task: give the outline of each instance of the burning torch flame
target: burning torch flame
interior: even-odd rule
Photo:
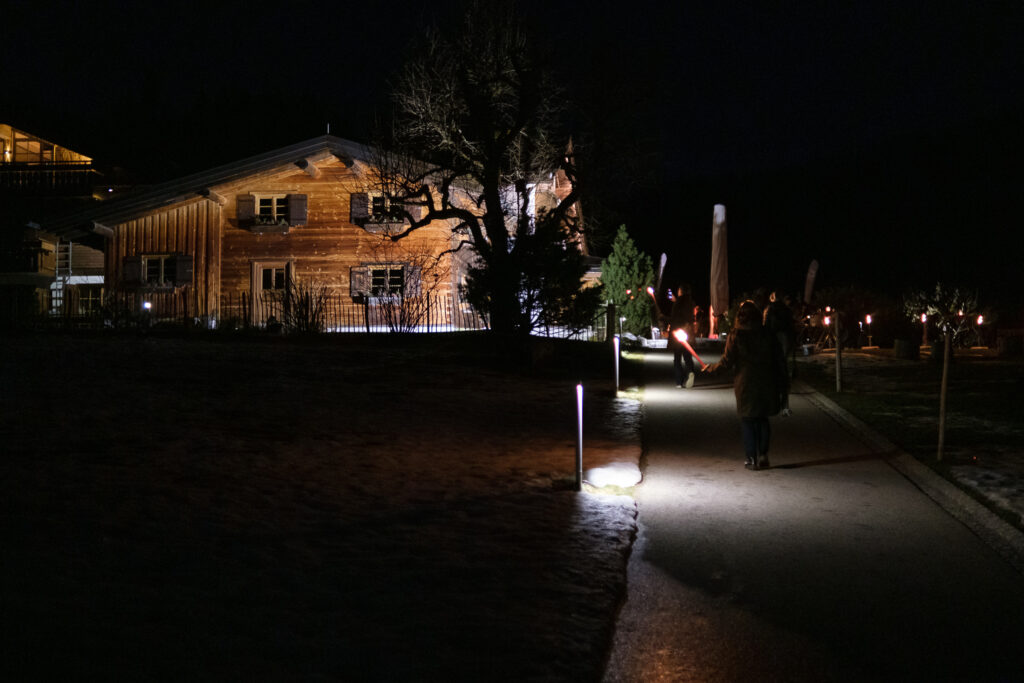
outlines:
[[[676,340],[688,350],[691,354],[700,364],[702,369],[706,368],[707,364],[703,362],[688,342],[688,336],[684,329],[675,329],[672,333]]]

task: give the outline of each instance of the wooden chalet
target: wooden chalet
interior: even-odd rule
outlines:
[[[92,158],[5,123],[0,123],[0,275],[0,327],[40,315],[86,315],[99,310],[103,278],[103,253],[82,245],[73,250],[71,244],[40,228],[46,215],[92,204],[107,197],[109,193],[97,191],[102,176],[94,167]]]
[[[553,210],[568,197],[572,189],[572,183],[563,169],[559,168],[547,177],[531,184],[531,201],[528,209],[535,219],[539,213]],[[587,264],[587,270],[583,278],[583,287],[596,286],[600,283],[602,258],[591,255],[584,231],[577,231],[573,236]],[[581,204],[578,200],[567,210],[568,220],[582,225],[583,219]],[[565,153],[570,157],[575,153],[571,139]]]
[[[7,198],[14,196],[73,197],[91,197],[100,176],[90,157],[4,123],[0,123],[0,196]]]
[[[62,239],[103,248],[106,293],[136,311],[141,307],[166,317],[179,317],[213,326],[226,323],[263,324],[272,316],[280,320],[295,292],[317,295],[335,313],[327,325],[368,322],[372,307],[412,299],[448,301],[448,309],[432,312],[432,324],[458,325],[455,296],[463,266],[448,253],[456,243],[451,224],[444,222],[429,225],[396,242],[389,238],[409,222],[380,190],[369,147],[328,135],[151,187],[56,220],[43,227]]]

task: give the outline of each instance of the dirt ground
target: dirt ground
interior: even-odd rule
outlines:
[[[624,587],[627,555],[636,530],[632,498],[572,492],[575,445],[575,382],[585,384],[584,442],[589,465],[639,457],[639,403],[615,397],[606,363],[569,345],[549,346],[527,374],[461,337],[290,340],[223,336],[30,335],[0,339],[0,522],[3,538],[0,677],[9,680],[65,676],[117,680],[599,680]]]

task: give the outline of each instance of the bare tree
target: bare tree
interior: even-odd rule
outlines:
[[[382,264],[375,268],[382,273],[378,282],[374,282],[372,269],[367,283],[368,293],[391,332],[409,332],[430,321],[432,306],[437,303],[437,295],[450,275],[449,261],[444,256],[438,257],[402,242],[392,240],[389,235],[383,233],[371,249],[375,263]],[[435,306],[433,310],[440,310]]]
[[[923,312],[935,323],[944,336],[942,376],[940,387],[939,428],[937,451],[937,460],[942,461],[944,456],[947,408],[948,379],[954,341],[970,329],[970,321],[977,312],[978,300],[976,292],[938,283],[933,290],[922,290],[914,292],[907,296],[904,303],[906,313],[913,318]]]
[[[329,289],[325,285],[313,282],[305,283],[290,278],[282,296],[282,302],[283,325],[288,332],[309,334],[323,332],[325,326],[326,310],[329,293]]]
[[[458,238],[451,250],[468,254],[474,284],[474,306],[490,320],[491,329],[503,333],[527,333],[551,311],[540,314],[524,285],[560,275],[556,272],[542,272],[541,267],[582,271],[579,250],[572,241],[577,258],[541,264],[534,259],[540,240],[562,239],[582,231],[575,207],[577,200],[576,173],[568,138],[559,130],[559,95],[509,3],[471,2],[458,24],[428,31],[422,50],[403,70],[394,92],[395,116],[390,140],[381,146],[394,151],[378,160],[381,190],[405,207],[406,229],[391,238],[398,240],[438,220],[449,221]],[[536,183],[548,179],[561,170],[569,188],[554,205],[540,211],[532,203]],[[537,230],[541,222],[559,227]],[[564,299],[550,310],[568,305]],[[577,276],[575,290],[582,284]]]

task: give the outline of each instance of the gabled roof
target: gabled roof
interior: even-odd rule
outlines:
[[[0,137],[5,138],[7,143],[13,144],[13,139],[20,134],[21,138],[38,143],[44,143],[52,148],[55,160],[73,161],[85,163],[93,161],[92,157],[82,154],[63,145],[59,145],[11,124],[0,122]],[[0,155],[7,151],[13,155],[14,149],[0,150]],[[0,161],[12,161],[9,159],[0,158]]]
[[[304,165],[307,159],[318,154],[329,153],[350,164],[356,159],[366,161],[371,158],[371,147],[333,136],[325,135],[292,145],[177,179],[150,186],[120,198],[97,204],[85,209],[59,216],[47,222],[46,229],[66,240],[76,241],[108,234],[110,226],[130,220],[172,204],[195,197],[208,196],[212,188],[287,164]]]

